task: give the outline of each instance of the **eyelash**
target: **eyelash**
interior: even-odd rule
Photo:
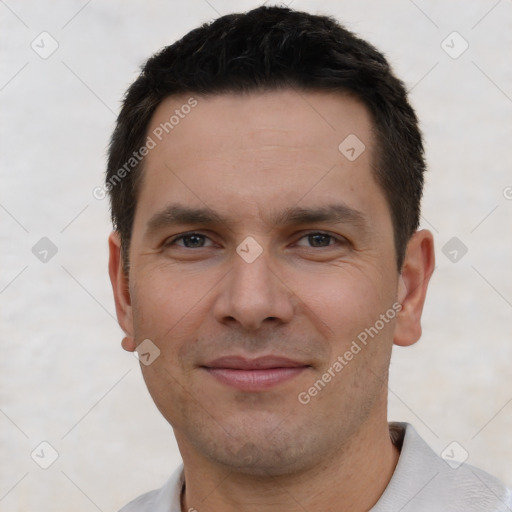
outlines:
[[[317,235],[328,236],[331,242],[333,239],[336,243],[330,243],[326,246],[318,247],[310,246],[307,248],[328,248],[334,245],[341,244],[345,244],[347,241],[342,237],[337,237],[328,232],[320,231],[312,231],[303,234],[295,243],[307,237]],[[211,241],[211,239],[206,235],[202,233],[198,232],[188,232],[176,236],[164,244],[165,247],[169,247],[175,245],[177,241],[182,240],[186,238],[195,236],[202,237]],[[180,246],[185,249],[194,249],[188,247]],[[199,247],[200,249],[205,247]]]
[[[209,239],[209,237],[208,236],[198,232],[188,232],[177,236],[165,243],[166,247],[174,245],[177,241],[182,240],[185,238],[196,236],[200,237],[204,237],[205,239]],[[187,249],[188,248],[183,246],[183,248]]]

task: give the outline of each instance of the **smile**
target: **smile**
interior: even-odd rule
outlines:
[[[202,368],[215,378],[222,383],[243,391],[260,391],[265,390],[291,379],[310,367],[310,365],[284,357],[275,355],[262,356],[254,359],[250,359],[237,355],[220,357],[202,366]]]

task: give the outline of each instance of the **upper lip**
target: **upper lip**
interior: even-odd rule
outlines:
[[[285,357],[270,355],[251,359],[239,356],[226,356],[218,358],[207,363],[201,366],[209,368],[237,369],[244,370],[252,370],[288,367],[286,368],[310,366],[306,364]]]

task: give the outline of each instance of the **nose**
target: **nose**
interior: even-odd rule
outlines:
[[[293,303],[293,293],[282,280],[277,271],[271,269],[269,260],[264,251],[255,261],[248,263],[236,254],[233,257],[233,267],[222,283],[222,287],[216,300],[213,311],[217,321],[224,324],[236,325],[248,330],[257,330],[265,324],[273,323],[277,325],[288,323],[292,319],[294,310]]]

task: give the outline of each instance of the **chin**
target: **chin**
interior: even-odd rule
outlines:
[[[254,477],[271,477],[291,475],[305,470],[311,466],[312,458],[303,451],[304,445],[299,446],[294,442],[290,445],[282,444],[282,441],[276,439],[276,445],[267,444],[261,443],[247,442],[241,446],[238,450],[228,449],[225,446],[219,454],[217,450],[210,451],[210,458],[213,463],[224,466],[229,471]]]

